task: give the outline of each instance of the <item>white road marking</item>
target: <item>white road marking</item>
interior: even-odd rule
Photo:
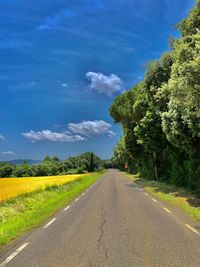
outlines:
[[[75,201],[75,202],[79,201],[80,198],[76,198]]]
[[[147,194],[146,192],[145,195],[149,196],[148,192]]]
[[[70,204],[69,206],[67,206],[64,210],[64,211],[68,210],[71,206]]]
[[[200,235],[200,233],[195,229],[189,225],[187,224],[185,224],[186,227],[195,233],[199,235]]]
[[[53,223],[56,219],[57,218],[53,218],[50,222],[45,225],[44,228],[45,229]]]
[[[153,198],[152,200],[156,203],[159,202]]]
[[[172,213],[169,209],[165,208],[164,209],[165,211],[169,213]]]
[[[80,195],[84,196],[85,194],[85,192],[84,192]]]
[[[88,192],[89,190],[90,189],[85,190]]]
[[[18,254],[30,243],[25,243],[20,247],[13,253],[7,258],[6,259],[4,262],[0,264],[0,267],[3,267],[8,263]]]

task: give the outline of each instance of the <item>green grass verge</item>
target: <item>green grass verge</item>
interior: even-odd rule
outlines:
[[[137,175],[133,175],[125,173],[124,174],[135,183],[139,185],[146,191],[152,195],[163,201],[167,202],[173,206],[179,208],[185,212],[193,219],[198,222],[200,222],[200,199],[195,196],[195,195],[183,188],[181,188],[161,182],[149,180],[142,178]]]
[[[73,199],[92,184],[98,179],[103,176],[104,173],[93,173],[87,177],[76,180],[62,185],[56,186],[50,186],[43,190],[38,190],[31,193],[24,194],[15,198],[0,203],[0,250],[7,244],[12,240],[20,236],[24,233],[38,226],[57,211]]]

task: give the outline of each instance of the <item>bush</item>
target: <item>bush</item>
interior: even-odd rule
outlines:
[[[10,177],[12,176],[14,171],[15,171],[15,167],[14,165],[6,164],[4,166],[0,167],[0,177],[2,178],[6,177]]]

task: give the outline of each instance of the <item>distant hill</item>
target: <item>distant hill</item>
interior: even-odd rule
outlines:
[[[23,163],[25,160],[28,164],[32,165],[37,164],[41,162],[41,160],[37,160],[27,159],[15,159],[17,160],[13,160],[7,161],[12,164],[19,165]]]

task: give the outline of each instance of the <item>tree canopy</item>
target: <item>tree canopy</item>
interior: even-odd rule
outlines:
[[[161,179],[178,185],[187,186],[194,190],[200,194],[200,158],[198,154],[200,149],[200,2],[199,0],[188,17],[179,23],[177,27],[181,32],[181,37],[174,40],[170,51],[162,55],[160,59],[152,62],[148,65],[144,79],[130,90],[119,96],[115,99],[110,108],[110,113],[114,120],[122,126],[123,132],[123,136],[117,145],[114,152],[113,160],[120,168],[124,168],[124,161],[129,162],[129,172],[137,172],[146,177],[152,179]]]
[[[45,176],[71,174],[91,172],[102,170],[102,168],[106,166],[106,161],[101,159],[92,152],[86,152],[79,156],[73,157],[69,157],[68,159],[62,160],[55,156],[53,157],[46,156],[43,161],[38,164],[30,165],[26,162],[19,165],[12,164],[8,162],[0,162],[0,178],[11,177],[29,177],[33,176],[36,177],[41,176]]]

